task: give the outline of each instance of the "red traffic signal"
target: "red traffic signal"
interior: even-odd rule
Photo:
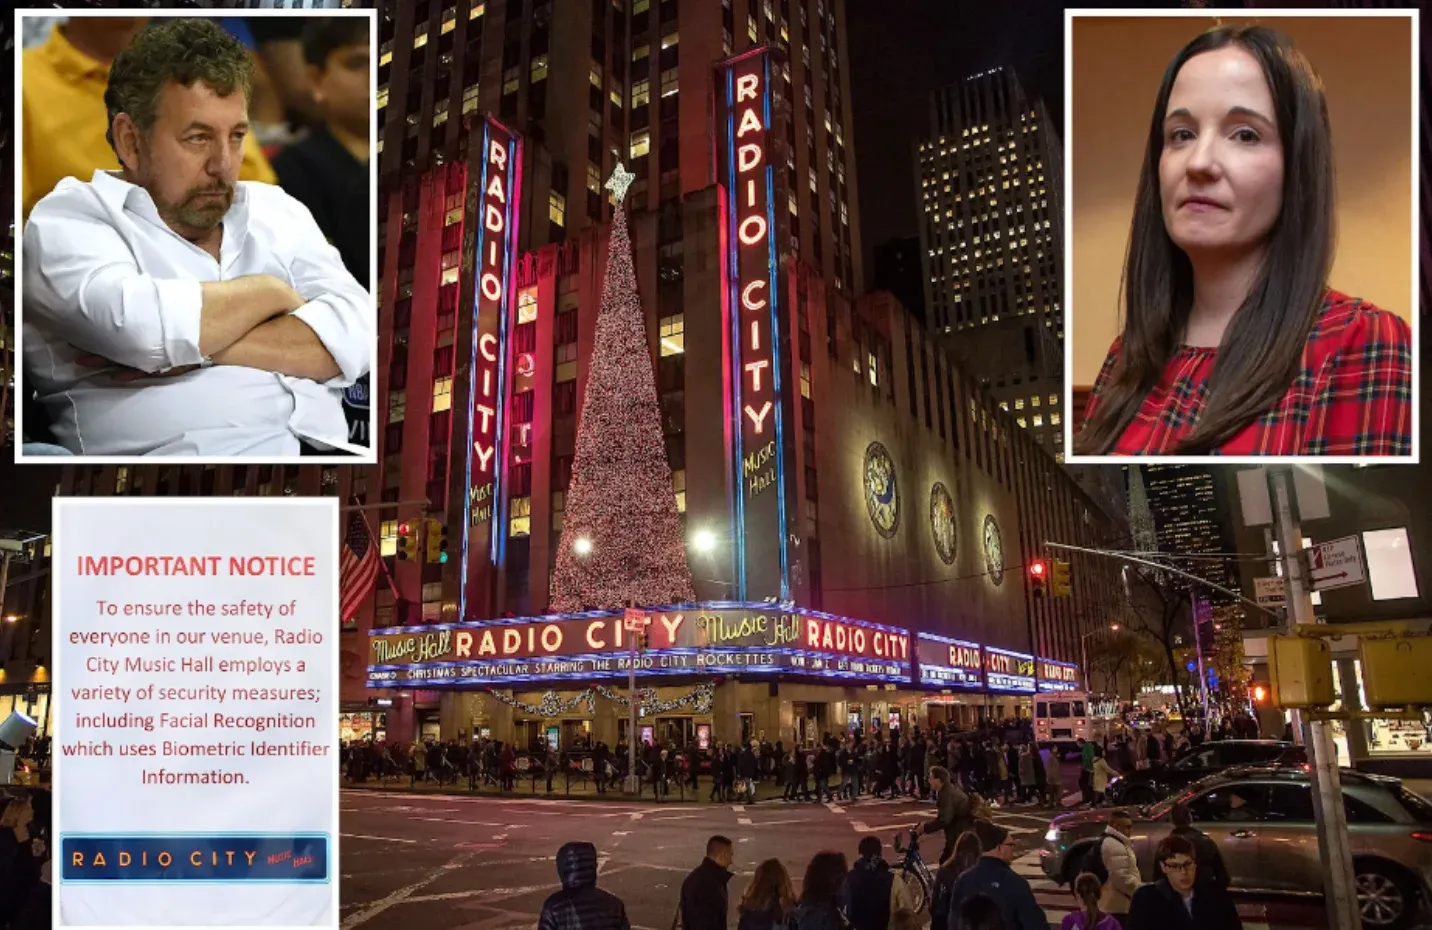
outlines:
[[[398,534],[401,536],[406,536],[411,535],[411,526],[405,522],[398,525]]]
[[[1042,599],[1047,596],[1047,587],[1046,564],[1042,561],[1034,561],[1029,564],[1028,568],[1030,579],[1031,596],[1036,599]]]

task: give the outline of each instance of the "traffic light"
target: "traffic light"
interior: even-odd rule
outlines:
[[[446,562],[448,557],[447,553],[448,543],[446,526],[440,521],[435,519],[427,519],[426,524],[426,560],[430,563],[442,564]]]
[[[397,553],[397,559],[403,561],[416,560],[417,542],[417,527],[407,522],[402,522],[398,524]]]
[[[1032,597],[1036,599],[1047,597],[1047,581],[1046,566],[1043,561],[1035,561],[1030,564],[1028,569],[1030,581]]]
[[[1049,594],[1053,597],[1071,597],[1070,563],[1056,559],[1052,561],[1049,582]]]

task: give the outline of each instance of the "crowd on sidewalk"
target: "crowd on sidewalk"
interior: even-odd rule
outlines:
[[[746,745],[648,742],[637,748],[637,771],[643,791],[659,802],[675,793],[722,803],[756,801],[762,783],[781,789],[781,800],[821,802],[876,797],[930,797],[929,772],[938,765],[951,771],[962,788],[998,804],[1059,804],[1064,798],[1064,759],[1051,743],[1035,743],[1029,721],[1009,719],[962,731],[939,724],[928,730],[825,733],[817,744],[787,747],[782,740],[751,739]],[[539,740],[522,750],[508,742],[482,737],[472,741],[417,740],[410,743],[366,740],[346,743],[340,755],[343,774],[351,782],[406,780],[410,786],[466,782],[469,789],[489,788],[509,792],[525,781],[534,792],[542,784],[548,793],[589,785],[599,794],[621,787],[628,773],[628,746],[580,737],[561,750]],[[1196,722],[1176,732],[1160,725],[1105,734],[1099,740],[1077,741],[1080,803],[1104,805],[1106,788],[1120,774],[1161,765],[1205,741],[1204,729]],[[1259,734],[1255,720],[1244,715],[1220,720],[1208,738],[1254,738]]]

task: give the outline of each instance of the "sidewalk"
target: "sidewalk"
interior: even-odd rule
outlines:
[[[432,782],[410,786],[409,780],[353,782],[340,778],[340,788],[439,796],[480,796],[501,798],[588,801],[624,801],[653,803],[650,784],[644,784],[642,794],[634,798],[622,791],[619,783],[599,795],[593,783],[573,781],[569,789],[562,778],[554,778],[552,793],[546,791],[545,777],[534,780],[518,779],[515,791],[503,792],[487,785],[471,791],[465,778],[454,785],[440,786]],[[710,797],[711,783],[710,778],[702,778],[695,794],[688,790],[683,794],[674,784],[660,803],[706,803]],[[768,782],[757,784],[756,801],[780,800],[785,788]],[[743,803],[738,801],[722,803]]]

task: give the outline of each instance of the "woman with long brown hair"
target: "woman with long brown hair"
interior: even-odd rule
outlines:
[[[738,930],[784,930],[794,911],[796,900],[790,875],[782,862],[776,858],[770,858],[759,864],[747,889],[738,905],[739,915]]]
[[[958,878],[978,861],[983,851],[978,836],[972,829],[960,835],[949,857],[940,864],[936,873],[931,903],[932,928],[944,928],[948,922],[951,889]]]
[[[1086,872],[1078,875],[1072,886],[1073,895],[1080,902],[1080,910],[1066,914],[1061,923],[1061,930],[1120,930],[1120,924],[1115,916],[1100,910],[1099,900],[1102,893],[1102,884],[1097,876],[1091,873]]]
[[[1231,455],[1382,456],[1411,453],[1411,335],[1405,320],[1328,287],[1335,240],[1333,148],[1323,86],[1306,58],[1280,33],[1262,26],[1221,25],[1185,45],[1168,66],[1158,93],[1139,179],[1123,280],[1124,324],[1100,371],[1073,446],[1077,455]]]

